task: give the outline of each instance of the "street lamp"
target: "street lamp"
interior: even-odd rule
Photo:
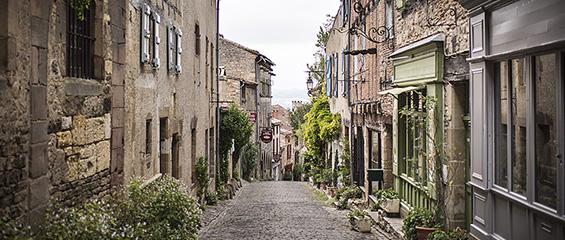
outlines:
[[[310,91],[313,89],[313,81],[311,76],[308,76],[308,78],[306,82],[307,86],[307,90]]]

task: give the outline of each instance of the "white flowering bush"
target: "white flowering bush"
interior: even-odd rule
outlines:
[[[80,207],[55,209],[48,214],[46,224],[39,235],[39,239],[83,239],[87,240],[110,239],[124,240],[135,239],[197,239],[198,227],[200,223],[201,211],[196,202],[187,192],[187,188],[171,177],[165,176],[143,187],[140,181],[133,181],[128,187],[105,200],[96,200],[90,201]]]

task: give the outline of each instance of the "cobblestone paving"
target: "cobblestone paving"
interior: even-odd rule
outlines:
[[[380,235],[360,233],[350,230],[346,215],[348,211],[339,211],[325,206],[320,202],[314,200],[311,187],[307,183],[293,182],[260,182],[247,184],[216,218],[202,228],[199,239],[322,239],[326,240],[341,239],[387,239]]]

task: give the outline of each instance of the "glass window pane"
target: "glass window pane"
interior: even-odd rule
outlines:
[[[512,100],[511,104],[512,112],[512,133],[511,137],[512,153],[511,163],[512,165],[512,191],[520,194],[525,195],[526,191],[527,170],[526,165],[526,148],[527,144],[526,137],[527,128],[526,123],[526,112],[527,108],[526,95],[526,87],[524,75],[524,59],[516,59],[511,61],[512,65],[511,70],[511,92]]]
[[[508,62],[504,61],[497,64],[497,74],[499,101],[499,110],[498,112],[500,120],[500,124],[497,130],[497,144],[498,154],[495,160],[495,169],[496,173],[495,178],[495,184],[507,188],[508,186],[507,166],[508,156],[507,158],[508,152],[507,153],[508,137],[508,100]]]
[[[535,157],[535,201],[552,208],[556,210],[557,198],[557,160],[555,157],[557,152],[556,105],[556,80],[557,76],[556,65],[556,56],[552,54],[535,57],[535,127]]]

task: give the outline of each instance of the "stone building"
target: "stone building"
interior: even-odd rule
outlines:
[[[271,60],[257,51],[246,47],[237,43],[221,37],[219,40],[219,47],[221,75],[219,84],[220,88],[220,104],[221,108],[226,108],[233,104],[248,112],[254,127],[254,132],[252,136],[252,140],[257,146],[259,150],[258,168],[256,176],[260,178],[266,179],[271,177],[272,165],[272,144],[262,142],[260,138],[262,131],[270,132],[272,135],[271,122],[271,78],[274,74],[272,68],[274,64]]]
[[[328,66],[338,66],[334,51],[345,48],[345,85],[351,113],[350,131],[353,181],[364,190],[366,200],[372,199],[371,193],[380,188],[392,188],[400,194],[403,215],[414,207],[433,208],[437,202],[435,182],[441,181],[434,172],[436,165],[441,167],[444,173],[445,194],[447,203],[446,216],[449,227],[464,226],[470,211],[470,189],[465,186],[469,151],[467,141],[469,131],[468,70],[465,61],[468,53],[467,18],[465,9],[455,0],[419,1],[351,1],[343,0],[341,9],[336,18],[328,46]],[[334,110],[339,108],[335,89],[339,90],[339,72],[334,75],[330,67],[328,85],[336,88],[328,89],[327,95],[335,98]],[[412,123],[401,113],[405,110],[416,113],[428,122],[423,125]],[[424,99],[438,103],[434,109],[427,109]],[[446,151],[439,153],[433,151],[440,145]],[[344,46],[342,32],[349,36]],[[348,22],[335,25],[344,19]],[[379,179],[381,171],[383,178]]]
[[[283,178],[284,174],[292,173],[294,162],[294,142],[295,138],[293,134],[292,127],[290,123],[290,113],[287,109],[280,105],[277,104],[272,106],[272,114],[273,132],[274,134],[273,141],[278,143],[273,143],[273,156],[275,159],[275,164],[280,164],[276,171],[279,173],[279,180]]]
[[[196,183],[195,165],[198,159],[205,156],[208,161],[211,182],[210,186],[215,186],[214,182],[216,153],[215,149],[217,132],[216,124],[216,93],[218,88],[216,80],[216,44],[217,28],[216,1],[203,2],[194,0],[190,1],[149,0],[145,1],[131,1],[127,6],[126,12],[128,13],[127,30],[124,41],[127,49],[126,60],[128,65],[119,71],[125,72],[124,105],[127,110],[123,117],[126,131],[124,135],[125,159],[124,171],[126,179],[133,177],[151,178],[157,174],[168,174],[179,179],[188,186],[194,187]]]
[[[469,59],[471,92],[471,144],[470,184],[472,188],[472,210],[470,228],[472,236],[477,239],[565,239],[565,167],[564,163],[565,143],[565,57],[565,2],[548,0],[528,1],[507,1],[503,0],[487,1],[459,0],[468,11],[470,20],[465,23],[469,28],[470,50]]]
[[[197,157],[209,157],[212,180],[214,174],[216,127],[216,49],[217,17],[216,2],[153,0],[149,1],[110,1],[94,0],[82,14],[73,8],[68,1],[33,0],[27,1],[1,0],[0,5],[0,86],[2,100],[0,118],[0,215],[20,220],[34,226],[40,222],[47,206],[52,202],[70,206],[78,204],[89,198],[105,196],[114,187],[125,183],[134,177],[149,178],[159,173],[169,174],[180,179],[189,186],[194,184],[194,164]]]
[[[66,1],[33,0],[29,1],[3,0],[0,5],[0,109],[0,215],[35,226],[42,221],[43,214],[49,203],[57,202],[66,206],[74,205],[94,196],[102,196],[108,193],[111,187],[122,183],[124,158],[123,140],[124,132],[124,107],[123,80],[126,73],[119,68],[127,61],[124,40],[126,24],[126,1],[94,1],[81,17]]]
[[[349,10],[346,3],[343,3],[334,18],[333,26],[329,31],[329,36],[325,51],[326,57],[325,79],[326,93],[328,97],[331,112],[335,114],[339,114],[341,119],[341,129],[339,139],[330,143],[326,154],[331,161],[332,169],[337,170],[338,167],[343,165],[342,155],[344,154],[345,144],[349,144],[349,140],[351,120],[349,85],[349,74],[350,68],[349,64],[350,59],[350,55],[346,55],[350,47],[349,41],[350,37],[348,33],[349,25]]]

